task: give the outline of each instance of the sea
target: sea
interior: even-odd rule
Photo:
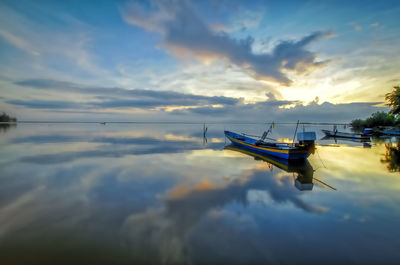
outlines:
[[[373,138],[369,143],[342,139],[325,139],[320,129],[332,129],[332,125],[299,125],[296,132],[315,131],[317,136],[315,149],[306,161],[292,163],[253,153],[231,145],[224,135],[224,130],[260,136],[270,124],[178,123],[22,123],[0,128],[0,264],[231,264],[400,264],[400,150],[397,138]],[[281,142],[293,142],[297,124],[275,124],[268,137]],[[347,126],[338,126],[339,131],[349,131]]]

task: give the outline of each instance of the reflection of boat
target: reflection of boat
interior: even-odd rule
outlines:
[[[252,156],[257,160],[262,160],[279,168],[287,172],[294,173],[299,173],[295,181],[295,186],[300,190],[312,190],[313,186],[313,175],[314,171],[311,165],[307,159],[299,160],[289,160],[276,157],[268,155],[255,151],[246,149],[242,147],[231,145],[225,146],[225,149],[236,151],[247,155]]]
[[[305,159],[310,155],[310,151],[308,145],[302,145],[298,144],[292,145],[284,143],[280,143],[264,142],[263,139],[264,137],[260,140],[253,139],[242,134],[238,134],[230,131],[224,131],[225,135],[233,144],[241,146],[254,151],[260,152],[264,154],[270,155],[285,159]]]
[[[365,143],[370,142],[370,138],[351,138],[347,137],[331,136],[325,136],[319,140],[334,140],[336,144],[338,140],[343,141],[348,141],[360,143]]]
[[[314,181],[322,185],[322,187],[334,190],[336,190],[335,188],[318,179],[313,176],[314,172],[313,168],[307,159],[299,160],[289,160],[280,158],[262,153],[252,150],[246,148],[241,146],[235,145],[228,145],[223,148],[225,149],[235,151],[254,157],[255,160],[262,160],[287,172],[292,173],[298,173],[297,177],[295,180],[295,187],[300,190],[312,190],[314,185]]]

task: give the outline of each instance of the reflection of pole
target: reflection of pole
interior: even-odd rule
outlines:
[[[295,139],[298,127],[299,123],[299,119],[297,122],[295,131],[292,143],[293,146],[295,142]]]
[[[204,122],[203,129],[203,146],[206,142],[207,143],[206,133],[208,129],[208,126],[207,128]]]
[[[337,190],[337,189],[320,180],[314,177],[314,181],[315,180],[330,188],[333,190]]]

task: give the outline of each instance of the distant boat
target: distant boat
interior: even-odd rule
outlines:
[[[226,137],[234,144],[245,148],[265,154],[285,159],[305,159],[310,155],[310,151],[307,145],[294,144],[280,143],[266,142],[263,140],[267,137],[263,137],[259,140],[248,137],[243,134],[239,134],[229,131],[224,131]]]
[[[385,129],[377,131],[380,133],[380,134],[394,136],[400,136],[400,130],[398,129],[392,128],[390,129]]]
[[[341,141],[346,141],[360,143],[364,143],[369,142],[372,140],[368,137],[364,138],[344,137],[336,136],[331,136],[325,135],[324,137],[319,140],[334,140],[336,144],[338,140]]]
[[[356,133],[340,132],[336,130],[323,130],[325,129],[321,130],[326,136],[330,137],[343,138],[360,139],[370,139],[370,136],[365,134]]]

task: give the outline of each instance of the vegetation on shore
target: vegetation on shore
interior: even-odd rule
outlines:
[[[16,122],[17,120],[16,118],[12,117],[9,116],[9,115],[4,112],[3,112],[1,116],[0,114],[0,122]]]
[[[385,98],[386,102],[386,105],[392,107],[388,113],[381,111],[375,112],[369,117],[365,119],[358,119],[352,120],[351,125],[354,131],[361,131],[365,128],[371,128],[379,126],[396,126],[400,127],[400,86],[395,86],[392,92],[386,94]]]
[[[356,119],[351,122],[351,125],[353,129],[357,131],[361,131],[365,128],[371,128],[379,126],[395,126],[400,125],[400,120],[396,118],[393,114],[389,114],[385,112],[381,111],[379,111],[374,113],[369,117],[363,120],[364,119]]]

